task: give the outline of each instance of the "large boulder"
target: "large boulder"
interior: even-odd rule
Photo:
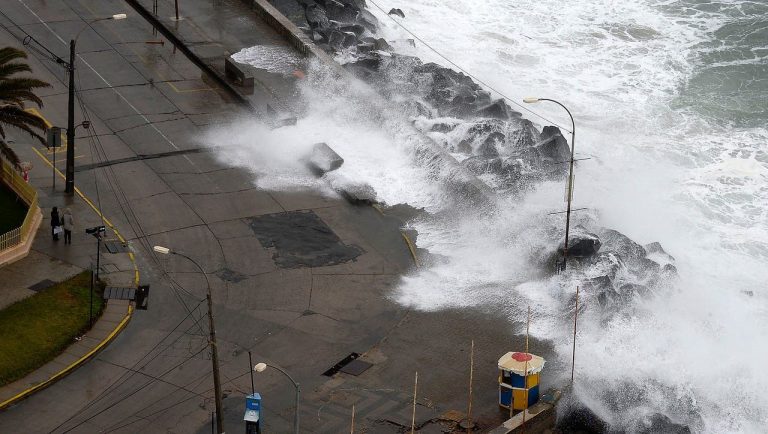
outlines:
[[[636,425],[632,431],[638,434],[691,434],[691,431],[689,427],[685,425],[673,422],[669,417],[660,413],[654,413],[644,417],[637,422]]]
[[[577,227],[569,234],[568,247],[568,255],[573,257],[582,258],[595,255],[600,250],[601,244],[599,237],[592,233],[588,232],[582,227]],[[561,246],[560,251],[564,252],[564,246]]]

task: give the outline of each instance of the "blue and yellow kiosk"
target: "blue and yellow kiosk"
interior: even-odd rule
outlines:
[[[545,363],[543,358],[529,353],[515,352],[508,352],[501,357],[498,362],[499,374],[499,403],[500,407],[517,411],[524,410],[539,401],[539,377]]]

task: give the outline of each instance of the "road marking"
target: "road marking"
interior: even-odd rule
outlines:
[[[184,90],[179,89],[162,73],[158,70],[154,71],[160,78],[162,82],[168,84],[175,93],[187,93],[209,91],[215,91],[217,88],[199,88]],[[150,64],[146,58],[133,49],[131,44],[122,37],[110,27],[108,27],[108,31],[114,35],[119,40],[121,44],[127,46],[142,62],[145,66],[150,66]],[[94,16],[98,16],[99,15],[86,4],[81,1],[77,2]],[[170,67],[171,65],[163,58],[161,59]],[[114,51],[117,52],[116,48]]]

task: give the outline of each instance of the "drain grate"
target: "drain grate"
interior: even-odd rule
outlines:
[[[323,373],[322,375],[330,377],[334,375],[361,355],[353,352],[328,370]]]
[[[52,281],[48,279],[45,279],[27,288],[29,289],[37,292],[53,286],[56,282]]]
[[[130,252],[130,249],[128,245],[119,241],[104,241],[103,244],[106,249],[112,254]]]
[[[106,287],[104,291],[103,297],[104,299],[127,300],[135,300],[136,287]]]

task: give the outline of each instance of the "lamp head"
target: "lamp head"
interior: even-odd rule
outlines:
[[[116,20],[120,20],[125,19],[127,18],[127,14],[121,13],[123,14],[116,14],[112,15],[111,19]]]
[[[536,103],[540,102],[540,99],[536,97],[527,97],[523,99],[524,104],[525,103]]]
[[[262,372],[267,369],[267,364],[262,362],[256,364],[253,369],[257,372]]]
[[[153,252],[154,251],[161,254],[167,255],[171,253],[171,251],[169,248],[161,246],[154,246],[153,248]]]

